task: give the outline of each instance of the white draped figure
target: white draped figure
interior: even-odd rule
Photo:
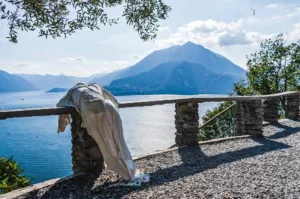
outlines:
[[[82,115],[82,127],[86,128],[89,135],[91,135],[97,143],[103,155],[106,165],[112,170],[119,174],[124,180],[129,181],[135,178],[136,167],[131,155],[125,142],[123,134],[122,122],[118,110],[119,105],[118,102],[113,95],[99,85],[95,84],[79,83],[68,91],[68,92],[57,104],[58,107],[66,107],[73,106]],[[58,129],[59,133],[64,131],[64,127]]]

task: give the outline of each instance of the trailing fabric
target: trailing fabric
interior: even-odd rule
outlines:
[[[125,141],[123,134],[122,122],[118,110],[119,105],[118,102],[114,96],[98,84],[94,84],[78,83],[68,91],[68,93],[58,102],[57,107],[75,107],[77,111],[81,114],[82,120],[81,126],[87,129],[88,134],[94,138],[98,145],[103,155],[104,160],[108,168],[116,172],[126,181],[134,179],[136,171],[136,167]],[[63,132],[66,126],[70,121],[65,114],[59,117],[59,123],[58,132]]]

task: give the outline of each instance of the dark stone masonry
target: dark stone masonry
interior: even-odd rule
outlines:
[[[175,141],[178,146],[187,145],[191,146],[193,145],[197,145],[198,143],[199,120],[198,109],[199,106],[197,102],[185,102],[181,103],[176,103],[175,106],[175,116],[176,136]]]
[[[242,104],[240,101],[237,101],[236,104],[236,134],[237,136],[242,135],[245,133],[244,123],[243,119]]]
[[[299,116],[299,97],[300,97],[298,93],[297,95],[295,95],[287,96],[286,101],[286,118],[294,120],[297,120]]]
[[[279,116],[279,112],[278,114],[279,108],[279,98],[272,98],[264,100],[264,121],[272,123],[274,123],[278,122]]]
[[[93,138],[88,134],[86,129],[81,127],[82,119],[79,113],[73,113],[72,116],[71,130],[72,134],[72,163],[73,167],[72,168],[74,173],[82,172],[101,173],[104,168],[104,162],[102,154],[97,144]]]
[[[259,136],[262,135],[263,122],[264,110],[262,104],[262,100],[252,100],[248,101],[245,101],[237,102],[236,127],[237,135],[244,135],[246,134],[251,135],[255,135]]]

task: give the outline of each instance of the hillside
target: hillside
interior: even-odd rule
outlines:
[[[0,92],[13,92],[30,91],[37,90],[33,85],[21,77],[16,75],[10,74],[4,71],[0,70]]]
[[[88,81],[88,78],[83,78],[63,75],[46,75],[28,74],[20,74],[18,75],[25,79],[36,87],[41,90],[47,90],[51,89],[55,87],[62,88],[69,88],[73,87],[76,83],[83,81],[84,82]]]
[[[90,78],[89,83],[97,83],[103,86],[109,85],[114,79],[116,79],[118,74],[124,70],[117,70],[102,76],[98,76],[93,78]]]
[[[48,93],[53,93],[62,92],[66,92],[70,89],[62,88],[56,88],[58,87],[51,89],[45,92]]]
[[[212,71],[219,74],[232,75],[240,77],[245,77],[245,73],[246,71],[221,55],[213,52],[207,49],[200,45],[195,44],[191,42],[187,42],[187,43],[181,46],[177,45],[166,49],[155,51],[146,57],[136,64],[128,68],[118,71],[112,73],[96,79],[93,79],[92,82],[99,83],[103,85],[107,85],[114,80],[115,80],[127,77],[135,76],[148,71],[154,68],[158,65],[163,63],[183,61],[200,64],[208,68]]]
[[[133,77],[129,77],[113,81],[110,85],[106,87],[109,90],[116,95],[139,94],[209,94],[226,94],[233,91],[233,83],[239,80],[241,77],[234,76],[232,75],[218,74],[212,71],[205,66],[199,64],[183,61],[181,62],[170,62],[161,64],[147,72],[141,74]]]

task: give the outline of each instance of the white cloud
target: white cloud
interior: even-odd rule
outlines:
[[[70,63],[83,63],[87,60],[83,57],[64,57],[66,58],[61,58],[57,59],[57,61],[67,63],[65,62]]]
[[[171,34],[169,38],[158,41],[161,46],[167,46],[186,43],[184,42],[190,41],[211,47],[212,46],[219,46],[242,45],[250,44],[254,43],[259,42],[263,39],[268,38],[272,35],[265,35],[258,32],[247,31],[242,27],[243,21],[233,22],[228,23],[215,21],[210,19],[210,20],[203,21],[201,20],[193,21],[183,26],[179,27],[175,33]]]
[[[162,26],[157,29],[160,31],[172,31],[170,30],[172,29],[167,26]]]
[[[18,68],[20,67],[21,68],[30,66],[30,64],[26,62],[19,62],[11,64],[15,67],[19,67]]]
[[[269,4],[265,6],[267,7],[265,8],[272,9],[277,8],[279,6],[276,4]]]
[[[131,57],[132,60],[138,60],[142,58],[143,57],[137,54],[135,52]]]
[[[290,18],[297,16],[297,12],[293,12],[295,13],[291,13],[287,14],[287,17]]]
[[[300,40],[300,23],[297,23],[293,25],[293,27],[292,31],[287,34],[286,38],[288,42],[295,42],[299,40]]]
[[[298,7],[298,9],[297,7],[295,11],[290,13],[286,15],[288,19],[289,18],[292,18],[300,15],[300,7]]]
[[[115,64],[121,65],[128,64],[128,61],[113,61],[114,65]]]

